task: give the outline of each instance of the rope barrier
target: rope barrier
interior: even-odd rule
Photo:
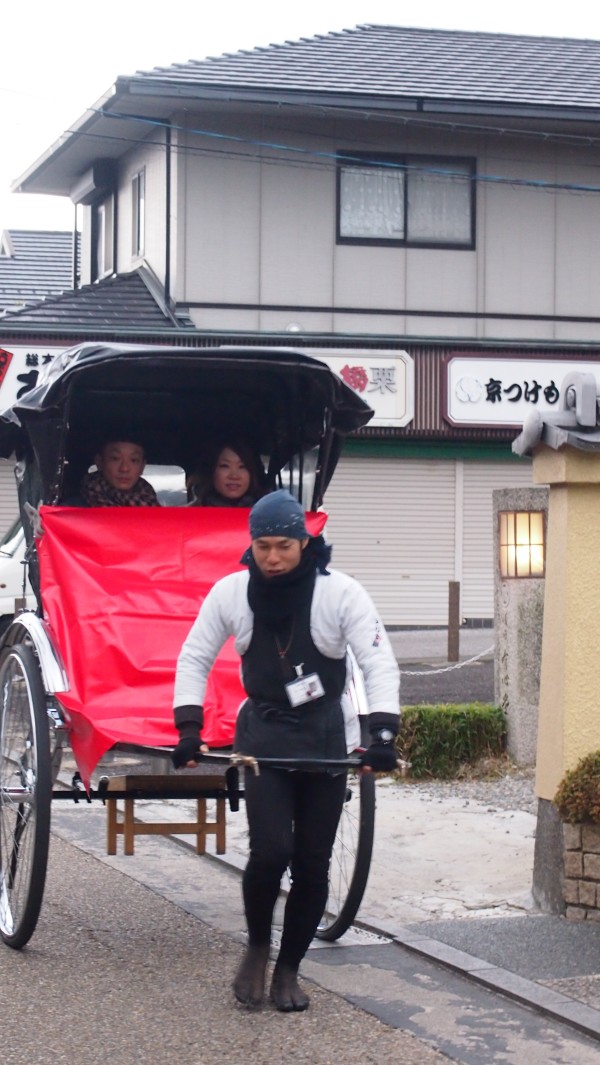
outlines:
[[[410,676],[429,676],[443,673],[462,668],[475,662],[494,651],[494,645],[493,645],[467,660],[443,667],[435,669],[418,671],[406,670],[400,669],[401,675]]]

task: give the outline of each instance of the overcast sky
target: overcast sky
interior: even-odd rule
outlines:
[[[75,210],[68,199],[9,193],[11,184],[120,76],[159,66],[352,28],[364,23],[600,39],[600,7],[591,0],[571,0],[569,4],[546,6],[526,0],[509,0],[484,7],[479,0],[422,0],[418,6],[401,0],[304,0],[299,5],[254,1],[169,0],[161,1],[106,0],[94,6],[82,0],[34,0],[2,5],[2,60],[0,67],[0,229],[71,229]]]

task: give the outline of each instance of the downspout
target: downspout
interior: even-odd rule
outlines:
[[[171,241],[171,172],[172,150],[172,133],[171,122],[166,122],[166,152],[165,156],[166,166],[166,208],[165,231],[165,259],[164,282],[164,295],[165,305],[168,307],[170,303],[170,281]]]
[[[78,242],[77,219],[77,204],[74,204],[73,240],[72,245],[72,289],[74,290],[79,287],[79,280],[77,267],[78,265]]]

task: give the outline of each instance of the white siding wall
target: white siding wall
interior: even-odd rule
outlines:
[[[260,205],[261,167],[249,157],[235,162],[218,154],[212,157],[185,157],[185,168],[179,159],[178,166],[180,177],[177,191],[186,198],[178,215],[178,245],[183,249],[177,260],[183,264],[183,273],[174,278],[174,295],[179,301],[236,302],[255,304],[259,301],[261,268],[260,263],[260,242],[261,212]],[[250,310],[242,313],[207,310],[192,311],[197,326],[205,328],[226,328],[229,322],[235,322],[235,329],[258,329],[258,312]]]
[[[461,580],[461,617],[484,619],[493,618],[493,562],[492,489],[531,484],[531,464],[438,460],[342,457],[324,501],[328,515],[327,538],[333,545],[333,564],[361,580],[373,597],[387,626],[446,626],[448,618],[448,583],[454,580]]]
[[[201,140],[189,134],[189,153],[177,156],[177,247],[183,246],[177,262],[186,275],[174,277],[174,290],[179,300],[287,304],[293,309],[258,311],[239,309],[192,310],[198,327],[278,330],[297,319],[305,332],[323,330],[385,332],[399,332],[488,337],[516,336],[514,321],[395,317],[334,315],[302,307],[406,308],[527,315],[577,314],[595,316],[600,278],[600,219],[591,196],[543,188],[544,184],[577,182],[600,186],[600,167],[573,146],[563,158],[555,146],[494,138],[462,136],[459,146],[450,138],[432,140],[424,131],[404,131],[401,145],[392,129],[369,127],[370,141],[363,141],[360,127],[340,124],[334,133],[324,124],[316,136],[308,123],[294,130],[291,120],[282,131],[230,118],[220,128],[248,141],[281,141],[306,150],[305,157],[242,143],[212,142],[210,154]],[[477,183],[477,243],[475,251],[336,245],[335,151],[352,142],[354,150],[387,150],[475,157],[479,174],[502,180]],[[585,323],[518,322],[519,337],[589,339],[590,329]],[[149,215],[154,210],[149,183]],[[164,158],[154,150],[153,160]]]

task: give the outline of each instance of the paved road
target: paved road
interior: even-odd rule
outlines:
[[[420,702],[430,703],[474,701],[494,702],[494,630],[487,628],[474,629],[462,629],[459,635],[459,663],[448,662],[448,637],[446,629],[423,630],[404,630],[390,633],[391,642],[401,667],[401,702],[405,705],[414,705]]]
[[[34,939],[22,953],[0,948],[3,1058],[10,1065],[96,1065],[100,1062],[129,1065],[341,1065],[441,1065],[449,1060],[408,1033],[389,1025],[321,987],[312,987],[312,1008],[303,1014],[285,1015],[268,1008],[254,1014],[236,1005],[229,988],[241,948],[229,935],[215,929],[213,913],[223,906],[240,921],[239,879],[192,857],[166,841],[149,842],[145,858],[113,859],[108,864],[53,836],[46,902]],[[62,835],[71,821],[73,833],[88,836],[93,850],[96,829],[103,836],[103,811],[74,807],[55,816]],[[117,869],[121,861],[155,885],[153,891]],[[178,904],[163,897],[166,886]]]
[[[488,659],[461,665],[459,669],[450,669],[430,664],[416,663],[403,663],[401,681],[401,701],[403,705],[410,706],[422,703],[448,703],[477,702],[490,703],[494,701],[494,662]]]
[[[57,803],[53,808],[54,831],[46,899],[38,929],[29,947],[20,954],[0,948],[4,1042],[11,1065],[94,1065],[105,1057],[120,1065],[225,1065],[340,1065],[438,1065],[451,1061],[472,1065],[600,1065],[600,1045],[397,944],[388,926],[381,935],[357,930],[346,935],[340,944],[313,946],[302,967],[313,1000],[309,1012],[287,1017],[268,1008],[251,1015],[233,1001],[229,987],[244,937],[237,871],[197,857],[172,841],[146,837],[138,842],[135,858],[105,856],[105,812],[102,807]],[[406,877],[400,873],[397,892],[406,891]],[[387,890],[388,906],[396,896],[393,882]]]
[[[144,838],[132,859],[104,854],[105,815],[102,808],[59,804],[56,811],[47,899],[36,935],[23,954],[0,950],[5,1046],[10,1047],[10,1065],[96,1064],[101,1057],[121,1064],[192,1065],[340,1065],[440,1065],[451,1060],[469,1065],[600,1065],[598,1045],[393,943],[389,938],[357,932],[345,937],[344,943],[312,948],[302,968],[313,998],[307,1014],[281,1015],[269,1008],[252,1015],[236,1005],[228,988],[239,956],[243,925],[237,874],[164,839]]]

